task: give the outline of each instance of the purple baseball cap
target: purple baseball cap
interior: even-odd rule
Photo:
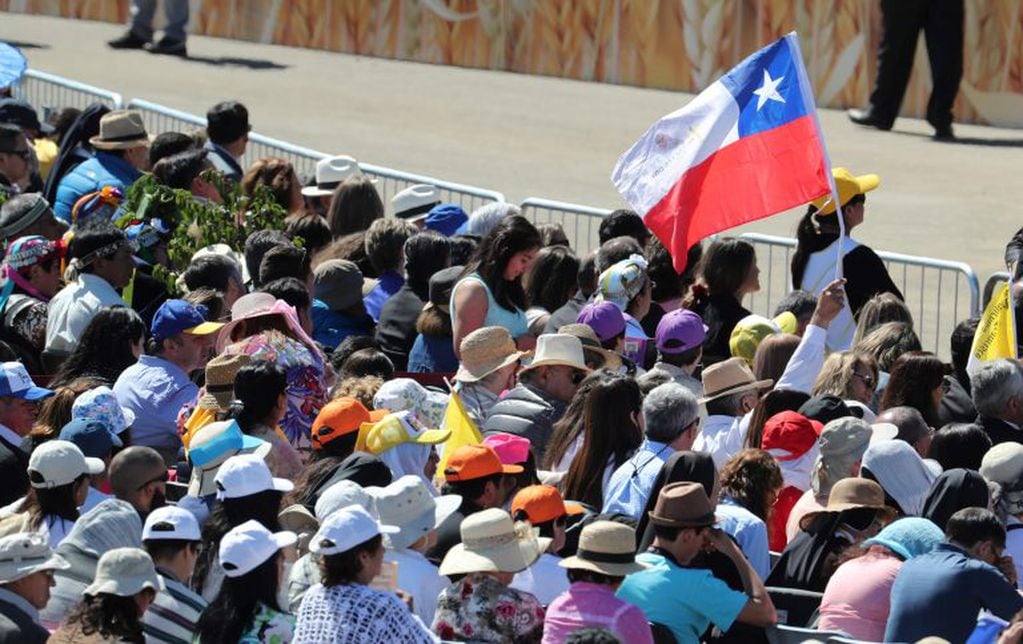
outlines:
[[[686,309],[677,309],[664,315],[658,324],[656,331],[656,346],[659,351],[666,354],[678,354],[695,348],[703,344],[708,330],[701,317],[694,312]]]
[[[591,327],[602,343],[624,333],[626,326],[624,316],[618,306],[608,301],[586,304],[580,311],[577,317],[577,323],[585,324]]]

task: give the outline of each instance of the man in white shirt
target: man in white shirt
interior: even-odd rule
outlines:
[[[714,460],[716,468],[720,471],[731,456],[742,449],[744,436],[740,428],[740,419],[755,407],[761,393],[770,389],[773,384],[772,380],[757,380],[745,360],[734,357],[707,368],[702,375],[706,394],[699,402],[705,405],[707,415],[701,432],[693,444],[693,450],[710,454]]]
[[[69,246],[69,282],[49,303],[46,337],[46,352],[68,354],[74,349],[86,328],[96,314],[105,307],[116,306],[127,306],[116,290],[126,287],[131,280],[134,269],[131,246],[123,232],[110,224],[99,223],[76,232]]]

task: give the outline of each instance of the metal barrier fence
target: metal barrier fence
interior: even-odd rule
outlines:
[[[610,210],[539,198],[527,198],[520,204],[522,214],[534,224],[551,223],[560,223],[565,231],[570,244],[580,258],[587,255],[599,247],[599,227],[603,218],[611,212]]]
[[[51,112],[68,107],[83,108],[94,102],[100,102],[113,109],[120,109],[124,105],[122,96],[117,93],[37,70],[27,70],[15,90],[15,96],[27,101],[38,109],[42,110],[43,118],[47,118]]]
[[[915,322],[914,327],[924,349],[932,351],[945,359],[949,358],[949,343],[952,331],[959,321],[979,315],[981,308],[981,293],[978,279],[972,268],[965,263],[941,260],[883,251],[877,251],[893,280],[902,292]],[[740,236],[757,247],[758,264],[761,269],[761,291],[748,297],[745,305],[751,310],[769,315],[777,304],[790,290],[790,262],[796,243],[793,239],[746,232]]]

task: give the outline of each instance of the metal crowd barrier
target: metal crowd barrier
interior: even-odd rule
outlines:
[[[377,181],[376,187],[388,210],[391,198],[403,189],[416,184],[431,184],[438,189],[442,202],[458,204],[470,215],[473,210],[489,203],[506,201],[504,195],[498,191],[489,190],[392,169],[367,163],[359,163],[363,173]]]
[[[978,278],[970,266],[962,262],[956,262],[883,251],[877,251],[878,255],[885,264],[893,280],[902,292],[906,303],[913,315],[914,327],[924,349],[932,351],[945,359],[949,358],[949,344],[952,331],[959,321],[979,315],[981,310],[981,292]],[[761,290],[747,298],[746,305],[749,309],[769,316],[777,304],[790,290],[791,275],[790,264],[796,243],[794,239],[754,233],[746,233],[739,236],[757,247],[758,264],[761,270]]]
[[[54,111],[68,107],[83,108],[94,102],[100,102],[113,109],[121,109],[124,104],[121,94],[36,70],[27,70],[15,90],[15,96],[28,102],[41,111],[45,119]]]
[[[570,244],[580,258],[587,255],[599,247],[599,227],[602,219],[612,211],[608,210],[541,198],[526,198],[520,205],[523,215],[534,224],[551,223],[560,223],[565,231]]]

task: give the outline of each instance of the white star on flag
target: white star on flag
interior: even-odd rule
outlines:
[[[778,85],[786,78],[782,76],[776,79],[772,79],[765,68],[763,71],[763,85],[758,89],[753,91],[754,95],[758,96],[757,107],[758,113],[768,100],[772,100],[785,103],[784,99],[778,92]]]

